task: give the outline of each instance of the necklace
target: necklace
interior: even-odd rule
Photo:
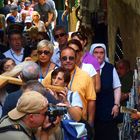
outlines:
[[[39,62],[40,72],[40,78],[41,82],[43,78],[44,79],[41,67],[40,63]],[[48,72],[49,71],[50,65],[52,63],[49,63],[46,69],[46,76]]]

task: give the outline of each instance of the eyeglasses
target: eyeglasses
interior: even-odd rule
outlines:
[[[50,51],[44,50],[46,51],[40,51],[36,52],[39,54],[37,55],[42,55],[44,53],[46,55],[50,54]]]
[[[68,61],[66,60],[72,61],[76,58],[72,56],[66,57],[68,56],[64,56],[60,59],[63,61]]]
[[[64,37],[63,36],[67,34],[65,33],[61,33],[59,34],[58,34],[54,36],[56,39],[60,37]]]

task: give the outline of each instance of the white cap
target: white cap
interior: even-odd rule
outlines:
[[[25,20],[25,23],[31,23],[32,21],[32,20],[31,16],[27,16]]]

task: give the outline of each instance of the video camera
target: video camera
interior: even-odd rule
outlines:
[[[50,104],[49,103],[48,110],[46,113],[46,114],[49,118],[50,123],[51,122],[54,122],[55,121],[57,116],[59,116],[63,115],[67,113],[67,107],[63,106],[58,106]]]

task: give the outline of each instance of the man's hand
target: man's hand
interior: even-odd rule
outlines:
[[[51,131],[51,129],[59,124],[61,120],[61,117],[57,116],[55,121],[54,122],[50,122],[49,120],[49,116],[46,116],[46,118],[43,124],[42,129],[42,130],[46,131],[45,130],[47,131]]]
[[[53,127],[51,122],[49,122],[49,118],[47,115],[46,118],[42,126],[42,128],[38,128],[37,135],[38,138],[39,136],[40,140],[49,140],[49,135],[54,132],[54,129],[59,125],[61,118],[59,117],[56,118],[56,122],[55,120],[53,123]]]
[[[119,112],[119,107],[116,105],[114,105],[112,109],[111,115],[113,115],[113,118],[117,117]]]

